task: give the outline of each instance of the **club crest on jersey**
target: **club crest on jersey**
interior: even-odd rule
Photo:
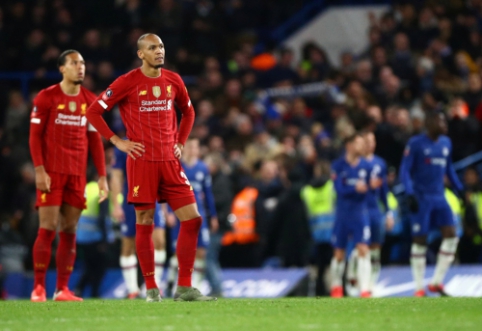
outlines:
[[[139,187],[141,186],[137,185],[139,186],[134,186],[133,191],[133,197],[138,197],[139,195]]]
[[[446,147],[444,147],[442,151],[443,156],[448,156],[449,152],[448,148]]]
[[[168,85],[166,88],[166,97],[171,97],[172,89],[172,85]]]
[[[85,115],[86,114],[87,104],[85,103],[84,102],[81,106],[81,115]]]
[[[75,112],[77,108],[76,103],[75,101],[70,101],[69,104],[69,109],[71,112]]]
[[[158,98],[159,98],[161,94],[161,90],[160,86],[153,86],[152,88],[152,92],[155,97]]]

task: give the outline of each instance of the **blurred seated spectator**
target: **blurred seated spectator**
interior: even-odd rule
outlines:
[[[448,112],[448,135],[452,141],[452,157],[453,161],[457,161],[466,157],[476,152],[480,149],[480,124],[473,116],[469,116],[469,109],[467,103],[461,98],[455,98],[450,102]]]

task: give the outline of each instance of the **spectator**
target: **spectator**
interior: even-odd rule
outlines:
[[[394,75],[403,80],[410,81],[413,77],[413,57],[410,47],[410,41],[406,34],[402,33],[395,34],[394,43],[394,52],[392,56],[390,61],[390,65],[393,71]]]
[[[43,55],[46,50],[47,46],[46,38],[44,32],[39,29],[34,29],[29,35],[26,41],[24,50],[22,53],[22,70],[35,70],[42,66],[42,59]]]
[[[461,263],[482,263],[482,228],[480,225],[481,219],[482,193],[480,177],[476,169],[474,168],[469,168],[465,171],[464,178],[464,183],[467,189],[470,203],[466,205],[466,210],[463,225],[463,235],[460,240],[459,249],[459,257]]]
[[[476,111],[477,107],[482,101],[482,83],[480,75],[476,73],[469,74],[468,83],[468,88],[464,95],[464,99],[468,106],[470,115],[474,115]]]
[[[151,26],[158,35],[161,36],[166,48],[169,50],[166,54],[168,59],[173,59],[177,52],[181,44],[181,35],[183,23],[183,15],[181,5],[173,0],[158,0],[156,8],[151,12],[149,18]]]
[[[28,133],[29,129],[28,125],[29,110],[27,104],[19,91],[14,90],[10,92],[9,104],[6,110],[6,114],[4,130],[5,130],[6,139],[14,145],[24,148],[28,142]]]
[[[313,261],[317,268],[316,295],[328,296],[330,292],[325,280],[326,273],[330,264],[333,253],[331,241],[331,237],[334,220],[334,216],[335,198],[333,194],[333,183],[330,179],[330,166],[325,162],[318,162],[315,167],[314,172],[314,176],[308,185],[304,186],[301,192],[301,197],[306,206],[309,218],[310,232],[315,245]]]
[[[359,62],[358,62],[356,66],[355,78],[360,82],[365,90],[372,94],[375,92],[375,88],[376,88],[374,80],[373,82],[372,71],[372,66],[370,61],[368,60],[363,60]]]
[[[286,187],[279,196],[273,215],[271,234],[268,239],[268,247],[274,246],[274,255],[280,258],[284,267],[302,267],[308,265],[311,246],[311,237],[310,230],[308,226],[308,217],[305,205],[301,198],[301,191],[305,182],[305,177],[301,169],[287,170],[286,179]]]
[[[223,169],[224,165],[223,157],[219,154],[214,153],[206,156],[205,161],[212,177],[212,191],[216,205],[216,209],[219,223],[217,228],[213,227],[210,230],[210,238],[206,261],[206,276],[211,286],[213,295],[222,295],[222,288],[221,283],[222,279],[221,270],[219,263],[219,256],[221,248],[221,240],[225,232],[231,229],[231,225],[229,221],[229,217],[231,212],[231,204],[233,197],[233,188],[230,178],[225,174]]]
[[[266,160],[272,159],[282,151],[282,147],[277,140],[270,136],[268,132],[261,128],[255,131],[254,142],[248,145],[245,150],[245,165],[248,169],[253,170],[255,164],[261,161]]]
[[[20,217],[14,214],[9,216],[8,222],[4,222],[0,223],[0,266],[2,266],[1,272],[7,273],[21,273],[25,271],[25,267],[24,264],[28,251],[19,229]]]
[[[298,83],[298,75],[293,69],[293,65],[294,55],[293,50],[289,49],[281,49],[279,53],[279,59],[275,67],[268,71],[266,74],[269,78],[269,85],[276,85],[282,82],[289,82],[290,84],[294,84]]]
[[[475,120],[472,116],[469,116],[469,111],[467,103],[460,98],[456,98],[449,104],[448,121],[448,134],[452,141],[453,150],[452,155],[453,160],[457,161],[474,153],[480,148],[480,127],[479,122]]]
[[[260,244],[257,261],[260,265],[265,258],[274,255],[274,250],[272,236],[277,221],[274,217],[275,209],[278,204],[280,195],[284,188],[279,176],[280,172],[278,164],[272,160],[267,160],[259,162],[259,169],[256,169],[258,174],[258,180],[256,186],[259,193],[255,202],[256,218],[256,230],[260,237]]]
[[[83,37],[83,41],[82,45],[79,50],[83,56],[86,62],[86,72],[93,72],[96,65],[100,62],[108,59],[107,52],[103,48],[101,37],[101,32],[96,29],[91,29],[86,32]]]
[[[420,12],[418,20],[418,32],[417,30],[414,46],[414,48],[420,51],[426,49],[429,44],[431,40],[438,36],[439,31],[437,25],[437,19],[430,7],[424,7]]]

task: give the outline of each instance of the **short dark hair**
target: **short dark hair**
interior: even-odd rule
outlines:
[[[359,135],[363,137],[367,136],[369,134],[373,134],[375,133],[371,130],[365,128],[365,129],[362,130],[358,132]]]
[[[427,111],[425,114],[425,119],[426,123],[428,123],[434,120],[439,119],[437,118],[441,115],[445,116],[445,114],[443,111],[437,110],[433,110],[431,111]]]
[[[71,54],[75,53],[79,53],[80,54],[77,50],[69,49],[70,50],[65,50],[65,51],[61,53],[58,59],[57,64],[59,68],[64,65],[65,65],[66,61],[66,57]]]
[[[357,137],[361,137],[361,136],[360,132],[356,132],[346,137],[343,142],[344,144],[345,145],[354,141]]]

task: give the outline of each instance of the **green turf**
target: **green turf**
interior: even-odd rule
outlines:
[[[248,331],[283,330],[365,330],[369,331],[384,330],[436,330],[482,330],[482,299],[456,298],[412,298],[380,299],[334,299],[295,298],[291,299],[278,299],[242,300],[226,299],[215,302],[201,302],[189,303],[166,300],[160,303],[146,303],[141,300],[90,300],[80,303],[58,303],[50,302],[37,304],[26,301],[12,301],[0,302],[0,331],[27,330],[45,330],[49,331],[62,330],[113,330],[117,331],[154,330],[174,331],[179,330],[244,330]]]

